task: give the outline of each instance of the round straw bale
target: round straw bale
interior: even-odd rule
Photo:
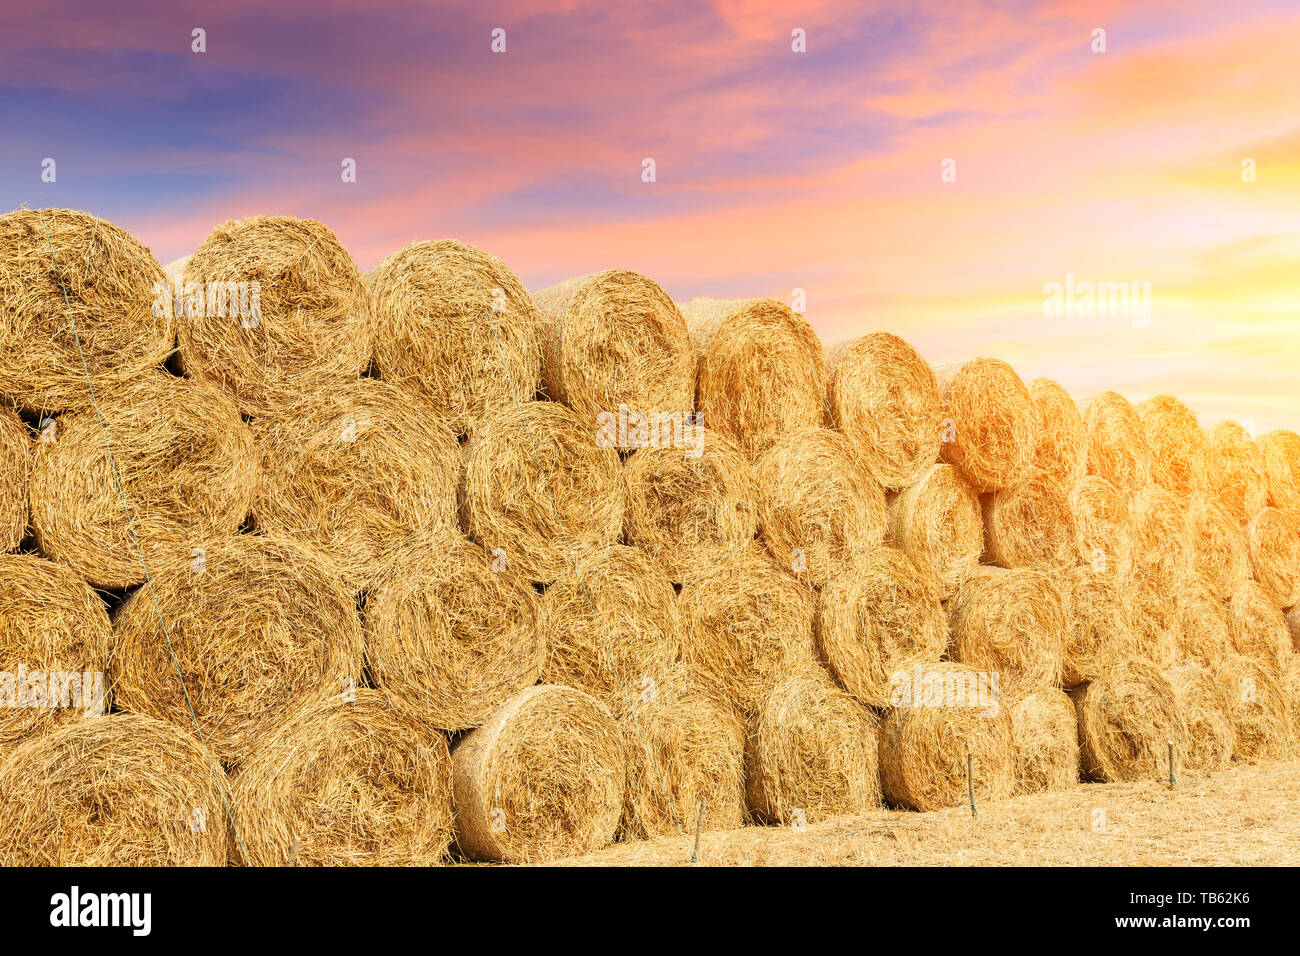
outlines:
[[[983,568],[962,585],[948,605],[952,640],[951,655],[963,664],[994,675],[1008,694],[1059,685],[1062,678],[1067,632],[1066,606],[1060,590],[1046,570]]]
[[[977,491],[982,493],[1014,485],[1027,475],[1036,454],[1038,439],[1038,420],[1029,390],[1011,367],[998,359],[978,358],[960,365],[941,368],[936,372],[944,403],[942,459],[958,468]]]
[[[304,708],[260,742],[232,784],[232,814],[250,866],[426,866],[440,863],[453,837],[451,760],[446,737],[419,720],[400,715],[376,690],[358,689],[353,700],[338,694]]]
[[[1169,665],[1192,661],[1212,671],[1220,665],[1230,646],[1230,634],[1227,608],[1204,579],[1193,575],[1184,580],[1177,591],[1175,624],[1167,633],[1168,643],[1164,649],[1163,660]]]
[[[926,360],[908,343],[891,333],[875,332],[857,339],[838,356],[831,373],[830,408],[835,422],[872,478],[883,489],[900,490],[914,485],[938,458],[943,435],[943,404],[936,377]]]
[[[1014,484],[984,495],[982,501],[985,535],[984,562],[1006,568],[1039,567],[1056,570],[1073,565],[1076,560],[1076,534],[1067,487],[1051,474],[1034,468]]]
[[[1231,760],[1235,744],[1235,731],[1225,690],[1214,678],[1210,671],[1195,663],[1187,662],[1169,669],[1166,674],[1184,718],[1188,732],[1188,750],[1185,756],[1185,768],[1194,772],[1208,774],[1223,770]]]
[[[102,396],[165,361],[173,349],[175,334],[165,273],[150,251],[131,235],[111,223],[82,212],[64,209],[17,210],[0,217],[0,362],[0,392],[34,413],[89,408],[92,396],[86,380],[87,370],[96,394]]]
[[[1208,497],[1193,497],[1187,512],[1190,563],[1191,572],[1204,578],[1216,596],[1222,599],[1228,598],[1239,584],[1251,576],[1248,543],[1245,530],[1219,503]]]
[[[1114,663],[1105,675],[1071,690],[1076,709],[1082,770],[1090,779],[1100,782],[1119,782],[1168,777],[1168,745],[1173,744],[1176,767],[1183,765],[1188,747],[1188,729],[1172,685],[1156,665],[1140,659],[1124,659]]]
[[[1084,420],[1088,438],[1088,458],[1087,473],[1104,477],[1123,492],[1136,493],[1151,481],[1151,454],[1141,418],[1128,400],[1115,391],[1105,391],[1090,399],[1084,411]]]
[[[838,432],[818,427],[795,431],[780,437],[758,457],[754,470],[758,500],[758,525],[761,537],[778,565],[806,578],[813,587],[820,587],[842,562],[864,551],[878,549],[885,537],[887,517],[884,496]]]
[[[683,617],[683,661],[697,668],[709,688],[723,698],[746,720],[755,713],[767,691],[794,667],[813,660],[814,593],[773,564],[763,547],[756,543],[726,563],[699,569],[686,579],[678,601]]]
[[[1202,493],[1205,487],[1208,446],[1207,438],[1194,413],[1178,399],[1167,395],[1158,395],[1138,403],[1136,408],[1150,452],[1151,481],[1185,501],[1192,495]]]
[[[541,316],[520,280],[502,261],[472,246],[454,240],[418,241],[389,256],[366,276],[374,295],[379,326],[375,342],[375,363],[381,378],[424,394],[456,434],[469,434],[483,420],[534,397],[541,377],[544,325]]]
[[[1300,434],[1287,430],[1274,430],[1263,435],[1259,440],[1264,466],[1268,481],[1269,501],[1274,507],[1294,513],[1300,513]]]
[[[534,293],[533,299],[547,327],[543,364],[543,381],[550,398],[565,403],[587,421],[604,412],[618,415],[623,411],[645,415],[691,411],[694,402],[695,356],[685,321],[677,305],[657,283],[635,272],[617,269],[570,279]]]
[[[1241,425],[1235,422],[1222,421],[1208,431],[1207,472],[1207,496],[1218,502],[1239,525],[1245,526],[1269,501],[1269,479],[1261,449]]]
[[[878,722],[873,714],[836,685],[822,669],[814,665],[802,668],[777,683],[766,696],[754,720],[745,750],[746,792],[749,807],[759,820],[776,826],[816,822],[835,815],[862,813],[882,806],[878,751]]]
[[[628,543],[640,547],[671,580],[681,582],[690,569],[724,562],[742,551],[756,537],[758,505],[752,465],[739,448],[724,436],[701,426],[694,434],[698,453],[663,445],[641,448],[628,456],[623,472],[628,495],[625,530]]]
[[[1275,507],[1267,507],[1260,510],[1251,521],[1247,531],[1248,551],[1254,576],[1276,606],[1284,608],[1300,604],[1300,521]]]
[[[571,551],[616,542],[622,533],[626,493],[617,451],[597,444],[594,424],[588,425],[567,407],[553,402],[530,402],[504,409],[482,424],[466,447],[466,474],[460,497],[462,524],[469,536],[493,551],[502,550],[510,567],[535,581],[552,582],[572,565]]]
[[[1291,718],[1286,689],[1271,670],[1254,658],[1241,655],[1229,655],[1215,673],[1224,690],[1236,736],[1235,758],[1243,760],[1262,759],[1283,759],[1290,755]]]
[[[27,741],[0,762],[0,866],[77,866],[96,867],[223,866],[227,859],[225,773],[204,751],[197,737],[167,723],[138,714],[114,714],[72,723]]]
[[[642,687],[647,679],[661,678],[682,653],[682,623],[672,582],[640,550],[619,544],[576,553],[574,566],[548,587],[540,602],[538,629],[548,651],[541,677],[544,682],[574,687],[588,693],[617,713],[627,687]]]
[[[1282,681],[1283,688],[1291,715],[1291,741],[1293,750],[1300,747],[1300,654],[1294,654],[1289,657]]]
[[[1076,402],[1060,384],[1048,378],[1038,378],[1028,384],[1038,424],[1038,439],[1034,461],[1035,465],[1065,483],[1067,487],[1071,486],[1086,472],[1087,452],[1087,434]]]
[[[930,664],[940,660],[948,644],[948,625],[933,576],[915,564],[904,552],[890,546],[864,552],[838,570],[820,591],[815,622],[815,637],[821,658],[841,685],[865,704],[875,707],[889,706],[891,683],[896,673],[908,671],[914,663]]]
[[[1137,575],[1122,590],[1122,597],[1127,603],[1133,634],[1133,655],[1163,668],[1171,664],[1173,651],[1179,644],[1178,630],[1181,626],[1177,596],[1180,583],[1166,583],[1150,575]]]
[[[696,406],[706,425],[726,436],[753,458],[779,436],[804,427],[827,424],[827,372],[822,345],[810,323],[783,303],[772,299],[734,300],[697,299],[680,307],[696,342],[703,345],[696,382]],[[706,335],[701,329],[716,330]]]
[[[630,840],[681,833],[695,827],[702,802],[706,829],[733,829],[745,823],[744,724],[723,701],[712,695],[689,669],[678,665],[660,680],[625,690],[620,721],[627,764],[627,793],[620,832]]]
[[[1234,592],[1228,602],[1228,645],[1232,652],[1257,659],[1275,675],[1279,675],[1291,653],[1290,633],[1283,613],[1259,584],[1253,581],[1243,581]]]
[[[218,226],[185,264],[186,314],[178,318],[180,354],[186,374],[209,381],[226,393],[244,414],[255,415],[274,414],[303,396],[356,378],[370,366],[377,323],[372,298],[350,254],[328,227],[317,221],[284,216],[255,216]],[[188,294],[194,283],[200,283],[205,302],[190,301]],[[223,290],[239,301],[234,309],[213,290]],[[246,309],[243,285],[248,287]]]
[[[937,581],[941,599],[949,599],[961,583],[977,569],[984,542],[983,519],[978,495],[954,466],[940,463],[933,465],[913,486],[887,498],[889,542],[905,551],[917,565],[930,571]]]
[[[880,739],[880,765],[884,795],[891,803],[926,812],[960,805],[968,799],[968,776],[978,801],[1011,797],[1016,787],[1016,761],[1013,728],[1009,708],[1002,708],[996,686],[983,674],[959,664],[944,662],[917,667],[908,682],[896,689],[895,704],[883,717]]]
[[[111,625],[101,599],[72,570],[31,554],[0,555],[0,754],[23,739],[88,714],[103,713],[107,706],[104,673],[107,669],[111,645]],[[75,680],[59,684],[60,699],[52,700],[49,690],[55,674],[75,676]],[[34,684],[29,683],[33,677],[45,677]],[[41,696],[33,700],[33,690]]]
[[[367,601],[364,624],[367,660],[375,682],[396,709],[430,727],[452,731],[478,726],[511,695],[537,682],[546,657],[546,643],[537,626],[537,597],[532,587],[482,549],[456,534],[443,533],[416,537],[387,554]]]
[[[336,560],[348,584],[359,591],[371,583],[379,558],[393,543],[410,535],[450,528],[459,533],[456,495],[463,473],[463,459],[455,436],[422,398],[368,377],[324,390],[272,417],[253,422],[253,430],[261,463],[261,474],[252,509],[258,529],[273,536],[287,536],[312,544]]]
[[[114,623],[115,649],[110,668],[115,704],[122,709],[165,719],[191,731],[197,723],[209,750],[224,762],[238,762],[300,706],[332,694],[344,694],[361,677],[363,638],[355,600],[328,559],[301,543],[258,536],[238,535],[205,543],[191,560],[189,554],[151,567],[152,586],[136,590],[118,610]]]
[[[1027,695],[1013,705],[1011,709],[1016,760],[1016,792],[1022,794],[1066,790],[1076,785],[1080,780],[1079,746],[1075,708],[1069,696],[1059,688],[1042,688]]]
[[[623,811],[626,774],[621,731],[605,706],[580,690],[552,685],[539,685],[522,690],[496,711],[483,726],[468,733],[453,750],[453,783],[458,847],[472,858],[510,862],[542,862],[599,849],[612,841]]]
[[[37,544],[45,555],[73,567],[95,587],[112,591],[145,581],[147,566],[181,554],[187,560],[202,540],[236,532],[249,512],[259,473],[252,435],[232,404],[211,386],[152,371],[101,396],[97,410],[74,411],[57,419],[57,440],[38,443],[30,488],[31,519]],[[110,459],[101,423],[113,452]]]
[[[1190,537],[1188,533],[1186,508],[1172,492],[1153,484],[1139,491],[1132,499],[1129,511],[1132,537],[1131,548],[1132,568],[1135,576],[1142,577],[1170,590],[1187,569],[1190,559]]]
[[[1089,566],[1094,573],[1120,580],[1127,579],[1133,560],[1133,527],[1131,521],[1129,497],[1104,478],[1094,475],[1085,475],[1077,480],[1070,490],[1068,500],[1074,528],[1076,550],[1079,560]]]
[[[32,456],[31,441],[27,427],[10,408],[0,404],[0,553],[16,549],[24,537],[28,522],[28,485]]]
[[[1066,611],[1067,637],[1064,655],[1062,684],[1072,686],[1099,677],[1115,660],[1141,654],[1132,614],[1118,581],[1111,575],[1098,573],[1089,565],[1079,565],[1061,574],[1058,583]]]

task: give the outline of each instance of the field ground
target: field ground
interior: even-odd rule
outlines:
[[[698,857],[704,865],[1069,865],[1073,866],[1248,865],[1300,865],[1300,760],[1234,766],[1210,778],[1180,780],[1171,792],[1167,783],[1085,784],[1065,792],[1025,796],[978,806],[978,817],[971,818],[969,807],[926,813],[884,810],[861,816],[839,817],[811,825],[799,833],[789,828],[755,827],[702,833]],[[617,845],[589,855],[563,860],[562,865],[682,865],[689,862],[694,834]]]

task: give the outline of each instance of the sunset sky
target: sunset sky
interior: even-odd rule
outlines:
[[[882,328],[907,337],[936,365],[982,354],[1007,358],[1025,378],[1053,376],[1080,398],[1111,387],[1136,400],[1164,391],[1184,397],[1207,425],[1227,417],[1266,428],[1300,427],[1300,4],[1285,2],[1070,3],[662,2],[650,4],[508,2],[465,4],[318,2],[8,3],[0,19],[0,207],[80,207],[133,231],[164,263],[191,252],[217,223],[257,213],[314,217],[332,226],[363,269],[414,239],[457,237],[502,257],[533,290],[570,275],[616,266],[641,271],[679,298],[807,294],[807,315],[827,343]],[[1046,283],[1150,282],[1151,320],[1044,316]],[[57,183],[41,182],[43,158],[56,159]],[[343,158],[356,159],[357,183],[341,182]],[[207,53],[191,53],[192,29],[205,29]],[[491,52],[491,31],[506,30],[506,53]],[[642,182],[642,159],[655,159],[656,182]],[[792,30],[806,31],[806,53],[792,51]],[[941,180],[944,159],[955,161],[955,182]],[[1105,29],[1105,52],[1093,51],[1096,28]],[[1255,182],[1243,181],[1243,160],[1253,160]]]

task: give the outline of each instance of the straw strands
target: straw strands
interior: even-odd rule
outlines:
[[[1150,452],[1151,481],[1185,501],[1193,495],[1202,493],[1205,487],[1208,450],[1208,441],[1193,412],[1178,399],[1167,395],[1158,395],[1140,402],[1136,408]]]
[[[1042,688],[1025,696],[1011,707],[1016,763],[1016,792],[1022,794],[1064,790],[1075,786],[1080,779],[1079,754],[1075,708],[1069,696],[1059,688]]]
[[[1223,421],[1214,426],[1208,433],[1207,474],[1208,496],[1219,503],[1226,512],[1240,525],[1245,526],[1269,501],[1269,477],[1261,449],[1241,425],[1235,422]]]
[[[1048,378],[1036,378],[1028,386],[1038,424],[1038,440],[1033,464],[1071,487],[1085,472],[1087,460],[1087,437],[1082,417],[1074,400],[1060,384]]]
[[[1134,407],[1121,395],[1113,391],[1104,391],[1089,401],[1084,412],[1085,429],[1088,435],[1088,474],[1098,475],[1108,480],[1122,492],[1133,493],[1141,490],[1151,479],[1151,453],[1142,421]]]
[[[1168,778],[1168,746],[1173,745],[1175,766],[1184,764],[1188,746],[1188,729],[1176,695],[1169,681],[1155,665],[1142,660],[1128,659],[1115,662],[1106,674],[1071,691],[1077,714],[1082,771],[1095,781],[1112,782]]]
[[[1068,502],[1073,522],[1077,557],[1095,573],[1109,576],[1117,581],[1126,579],[1132,566],[1134,549],[1129,497],[1104,478],[1094,475],[1086,475],[1077,480],[1070,490]]]
[[[887,498],[889,542],[906,552],[917,565],[931,571],[937,582],[941,599],[948,599],[960,584],[977,569],[984,544],[984,525],[979,497],[957,469],[948,464],[935,464],[911,487]]]
[[[1260,510],[1252,520],[1247,530],[1248,555],[1255,578],[1276,606],[1284,608],[1300,604],[1300,511],[1293,517],[1275,507],[1267,507]]]
[[[1239,583],[1250,577],[1249,549],[1245,529],[1216,501],[1207,497],[1197,497],[1192,499],[1187,512],[1187,534],[1189,541],[1190,568],[1193,573],[1204,578],[1216,597],[1228,599]]]
[[[1185,758],[1185,769],[1209,775],[1223,769],[1230,763],[1235,745],[1235,731],[1225,690],[1208,670],[1195,663],[1187,662],[1169,669],[1166,674],[1188,729],[1188,748]]]
[[[1259,440],[1264,466],[1268,481],[1269,501],[1273,506],[1293,513],[1300,513],[1300,434],[1287,430],[1274,430],[1263,435]]]
[[[1179,587],[1176,600],[1175,625],[1167,632],[1163,660],[1172,665],[1192,661],[1211,671],[1218,668],[1229,648],[1230,634],[1227,608],[1203,578],[1192,576],[1185,579]]]
[[[1233,593],[1228,603],[1228,645],[1234,653],[1254,658],[1276,676],[1281,673],[1291,653],[1290,634],[1284,615],[1260,585],[1253,581],[1243,581]]]
[[[1134,628],[1133,614],[1120,586],[1113,576],[1096,572],[1090,565],[1079,565],[1063,574],[1058,581],[1066,612],[1067,636],[1063,661],[1062,683],[1068,687],[1100,677],[1114,661],[1140,654],[1140,646]]]
[[[1049,569],[1061,569],[1072,565],[1076,559],[1076,533],[1066,485],[1048,473],[1034,469],[1012,485],[989,493],[982,498],[985,535],[984,562],[1006,568],[1037,567]]]
[[[964,582],[948,605],[952,639],[950,652],[955,660],[981,671],[998,674],[1004,690],[1011,693],[1058,685],[1062,677],[1066,639],[1066,607],[1060,590],[1047,572],[1037,569],[1005,569],[986,567]]]
[[[958,366],[949,366],[935,371],[943,399],[945,419],[941,454],[944,461],[956,466],[976,490],[981,493],[1011,486],[1026,476],[1036,454],[1038,445],[1038,419],[1029,391],[1012,367],[997,359],[978,358]]]
[[[1271,670],[1252,657],[1231,654],[1216,672],[1217,679],[1224,689],[1236,735],[1234,757],[1241,760],[1288,758],[1291,751],[1291,715],[1284,687]]]
[[[24,537],[28,522],[28,485],[32,456],[31,441],[27,427],[13,410],[0,404],[0,553],[16,549]]]
[[[1169,591],[1189,567],[1191,541],[1187,526],[1187,510],[1172,493],[1156,485],[1149,485],[1133,497],[1130,508],[1130,523],[1132,535],[1131,553],[1134,577],[1151,582],[1154,587]]]

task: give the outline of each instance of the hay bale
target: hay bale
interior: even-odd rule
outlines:
[[[544,350],[543,381],[549,397],[566,404],[587,421],[604,412],[619,415],[622,410],[643,415],[690,412],[694,402],[695,357],[685,320],[677,306],[658,283],[629,270],[609,270],[570,279],[534,293],[532,297],[547,327]]]
[[[224,771],[205,754],[197,738],[172,725],[142,715],[114,714],[72,723],[27,741],[0,762],[0,866],[77,866],[96,867],[223,866],[228,858]]]
[[[391,700],[393,708],[430,727],[454,732],[479,725],[511,695],[537,682],[547,654],[546,640],[537,627],[537,597],[532,587],[489,554],[457,534],[443,533],[414,538],[391,551],[379,570],[366,604],[364,627],[368,665],[376,686]]]
[[[699,454],[668,446],[641,448],[628,456],[623,471],[627,494],[625,532],[628,543],[641,548],[672,581],[681,582],[691,568],[721,563],[740,553],[756,537],[758,508],[752,464],[739,448],[724,436],[701,426],[695,434]]]
[[[1129,514],[1132,537],[1132,569],[1135,577],[1147,579],[1155,585],[1170,590],[1186,571],[1190,561],[1191,540],[1187,525],[1187,510],[1173,493],[1156,485],[1149,485],[1132,497]]]
[[[1074,400],[1060,384],[1048,378],[1036,378],[1028,386],[1038,424],[1038,438],[1034,459],[1035,466],[1049,473],[1069,487],[1085,474],[1087,458],[1087,436],[1082,417]]]
[[[1106,674],[1071,691],[1078,722],[1081,768],[1090,779],[1100,782],[1124,782],[1142,779],[1168,779],[1168,745],[1173,744],[1176,767],[1184,765],[1188,748],[1188,729],[1172,685],[1156,665],[1137,659],[1125,659],[1114,663]]]
[[[1001,706],[997,689],[988,680],[988,676],[956,663],[939,663],[916,668],[908,681],[897,686],[893,705],[884,715],[880,737],[880,765],[884,796],[893,804],[924,812],[962,805],[968,800],[968,765],[973,771],[973,789],[978,803],[1012,796],[1016,786],[1016,759],[1010,710]]]
[[[1098,678],[1116,660],[1131,656],[1142,656],[1131,610],[1118,580],[1110,575],[1096,572],[1091,565],[1079,565],[1061,574],[1057,581],[1066,612],[1067,634],[1063,660],[1062,683],[1067,687]]]
[[[1090,400],[1084,411],[1084,420],[1088,438],[1088,473],[1105,478],[1123,492],[1134,493],[1139,491],[1151,481],[1151,455],[1142,420],[1132,405],[1121,395],[1113,391],[1104,391]]]
[[[607,709],[595,699],[573,688],[539,684],[514,695],[484,725],[461,738],[452,753],[457,843],[462,852],[473,858],[509,862],[543,862],[599,849],[612,841],[623,810],[626,776],[621,731]]]
[[[684,583],[678,602],[683,618],[683,661],[698,669],[702,679],[744,719],[753,715],[772,686],[796,666],[813,660],[814,593],[774,565],[761,545],[755,544],[725,563],[697,569]]]
[[[1076,533],[1067,488],[1061,481],[1044,471],[1033,469],[1013,485],[986,494],[981,499],[985,533],[984,562],[1006,568],[1039,567],[1055,570],[1074,565],[1076,558]]]
[[[574,687],[594,697],[617,713],[628,687],[642,687],[647,679],[660,679],[680,656],[682,643],[682,622],[672,582],[639,550],[620,544],[576,553],[574,566],[548,587],[541,600],[538,617],[538,631],[548,651],[541,676],[542,682]]]
[[[998,359],[978,358],[960,365],[943,367],[935,371],[944,401],[944,428],[941,458],[957,467],[976,490],[982,493],[1012,486],[1028,475],[1036,454],[1038,439],[1037,415],[1028,389],[1010,366]]]
[[[843,687],[869,707],[889,706],[891,681],[896,673],[909,670],[914,663],[931,664],[941,659],[948,642],[948,624],[933,576],[915,564],[904,552],[890,546],[862,553],[838,570],[820,591],[814,625],[815,640],[821,659]]]
[[[1243,581],[1233,593],[1228,602],[1228,647],[1234,653],[1255,658],[1276,676],[1280,675],[1292,651],[1289,629],[1283,613],[1259,584],[1253,581]]]
[[[258,530],[274,536],[288,536],[311,544],[335,559],[349,585],[359,591],[371,585],[380,557],[397,540],[446,528],[459,532],[456,495],[463,473],[463,459],[455,436],[422,398],[375,379],[360,379],[308,397],[273,417],[256,421],[252,426],[262,471],[252,508]]]
[[[836,356],[831,372],[829,401],[832,418],[876,484],[886,490],[899,490],[915,485],[938,458],[943,435],[943,404],[936,377],[928,362],[908,343],[891,333],[875,332],[855,340]]]
[[[1077,480],[1069,492],[1068,503],[1073,520],[1076,552],[1079,560],[1088,566],[1094,573],[1107,576],[1117,581],[1127,579],[1133,563],[1134,533],[1130,509],[1130,497],[1104,478],[1094,475],[1085,475]]]
[[[70,569],[30,554],[0,555],[0,754],[27,737],[41,735],[60,725],[108,709],[107,691],[104,678],[111,650],[111,625],[101,599]],[[67,686],[65,699],[63,677],[58,677],[59,700],[49,700],[50,673],[79,676]],[[30,691],[39,688],[41,704],[31,698]],[[20,692],[25,706],[18,706]],[[28,683],[37,676],[45,678]]]
[[[328,227],[318,221],[285,216],[255,216],[218,226],[197,249],[183,268],[187,294],[192,283],[201,283],[206,297],[202,308],[192,308],[187,298],[184,317],[177,316],[180,356],[187,375],[210,382],[232,399],[242,413],[255,416],[274,414],[308,394],[339,386],[363,373],[370,366],[376,329],[374,302],[350,254]],[[237,290],[240,284],[249,284],[248,309],[242,309],[244,293],[239,289],[240,308],[234,316],[212,297],[213,289]],[[258,310],[251,309],[253,282],[258,283]]]
[[[1238,760],[1285,759],[1291,754],[1291,715],[1286,692],[1282,684],[1267,667],[1253,657],[1229,655],[1215,672],[1217,680],[1224,689],[1236,738],[1233,756]]]
[[[295,542],[245,534],[204,543],[196,558],[186,554],[151,567],[152,588],[137,589],[117,611],[114,628],[115,650],[109,672],[118,708],[165,719],[193,733],[196,721],[210,752],[227,763],[239,762],[302,705],[350,690],[361,678],[363,637],[355,600],[326,556]]]
[[[1208,497],[1217,502],[1241,526],[1245,526],[1269,501],[1269,478],[1261,449],[1241,425],[1224,420],[1208,431],[1206,480]]]
[[[1042,688],[1025,696],[1011,707],[1016,764],[1016,793],[1023,794],[1067,790],[1079,783],[1080,773],[1078,732],[1074,705],[1068,694],[1057,688]]]
[[[14,411],[0,404],[0,553],[16,549],[25,537],[28,521],[28,486],[32,455],[30,435],[26,426]]]
[[[490,550],[502,549],[511,568],[537,582],[552,582],[572,565],[572,551],[614,543],[622,534],[626,493],[617,452],[596,442],[594,424],[588,424],[566,407],[554,402],[529,402],[502,410],[481,425],[466,447],[466,473],[460,496],[462,525],[470,536]]]
[[[1182,625],[1176,596],[1182,581],[1167,585],[1147,576],[1134,578],[1122,588],[1122,597],[1128,606],[1133,635],[1133,655],[1163,668],[1168,667],[1172,659],[1172,651],[1179,643],[1178,630]]]
[[[1259,443],[1268,483],[1269,503],[1277,508],[1294,513],[1300,513],[1300,434],[1287,430],[1275,430],[1260,436]]]
[[[1254,576],[1276,607],[1285,608],[1300,604],[1300,522],[1276,507],[1267,507],[1260,510],[1252,520],[1247,530],[1248,555]]]
[[[937,581],[941,599],[949,599],[961,583],[977,569],[984,544],[984,525],[979,497],[957,469],[948,464],[935,464],[913,485],[900,493],[887,497],[888,541],[906,552],[917,565],[930,571]]]
[[[783,679],[770,690],[755,717],[745,750],[746,794],[749,807],[759,820],[774,825],[801,825],[841,814],[859,814],[882,806],[878,754],[878,722],[873,714],[832,682],[822,669],[810,665]]]
[[[338,694],[305,708],[263,740],[242,767],[231,788],[232,813],[250,866],[428,866],[440,863],[453,837],[451,759],[446,737],[418,720],[402,715],[376,690],[358,689],[353,700]]]
[[[1061,592],[1046,570],[983,568],[962,585],[948,605],[952,643],[950,652],[955,660],[986,673],[995,674],[1003,691],[1011,695],[1043,687],[1061,684],[1067,631],[1066,607]]]
[[[456,434],[471,434],[479,423],[534,397],[541,377],[544,324],[536,306],[517,276],[500,260],[472,246],[454,240],[418,241],[387,257],[365,277],[374,296],[379,328],[375,341],[375,364],[381,378],[425,396]]]
[[[753,459],[779,436],[802,428],[827,424],[827,371],[821,342],[806,318],[774,299],[724,300],[701,298],[680,306],[700,355],[696,383],[696,408],[708,426],[728,437]]]
[[[1211,498],[1198,496],[1192,499],[1187,512],[1187,533],[1189,540],[1189,565],[1192,573],[1205,579],[1217,598],[1228,599],[1239,583],[1251,577],[1248,544],[1245,529],[1217,502]]]
[[[1300,747],[1300,655],[1293,654],[1288,660],[1287,666],[1283,675],[1282,684],[1291,716],[1291,742],[1293,750]]]
[[[778,438],[759,456],[754,469],[758,499],[758,528],[762,539],[777,564],[820,588],[842,563],[860,553],[880,547],[885,537],[887,517],[884,496],[839,433],[820,427],[795,431]]]
[[[692,832],[699,818],[700,806],[703,802],[705,829],[733,829],[745,823],[744,725],[726,704],[711,694],[689,669],[678,665],[660,680],[626,690],[619,720],[627,764],[627,790],[620,832],[626,840]]]
[[[31,518],[36,541],[43,554],[70,566],[96,587],[111,591],[143,582],[146,576],[137,543],[147,567],[181,555],[187,560],[202,540],[236,532],[249,512],[259,472],[252,437],[233,405],[211,386],[157,372],[151,373],[99,396],[99,409],[67,413],[57,420],[57,441],[38,443],[30,486]],[[106,449],[101,420],[114,454],[111,462]],[[119,482],[130,508],[129,518],[119,492]]]
[[[102,396],[164,362],[173,349],[175,335],[169,299],[163,269],[147,248],[118,226],[83,212],[64,209],[17,210],[0,217],[0,372],[0,392],[33,413],[88,408],[92,401],[86,372],[97,395]]]
[[[1185,758],[1185,770],[1208,775],[1225,769],[1230,762],[1235,745],[1235,732],[1224,688],[1215,680],[1211,672],[1197,664],[1187,662],[1166,670],[1166,676],[1173,690],[1188,730],[1188,748]]]
[[[1219,666],[1228,650],[1230,638],[1228,615],[1224,602],[1216,596],[1207,581],[1197,576],[1190,576],[1182,582],[1177,592],[1174,624],[1167,633],[1162,659],[1166,666],[1192,661],[1212,672]]]
[[[1205,490],[1208,443],[1194,413],[1178,399],[1167,395],[1158,395],[1138,403],[1136,408],[1150,452],[1151,480],[1184,501]]]

